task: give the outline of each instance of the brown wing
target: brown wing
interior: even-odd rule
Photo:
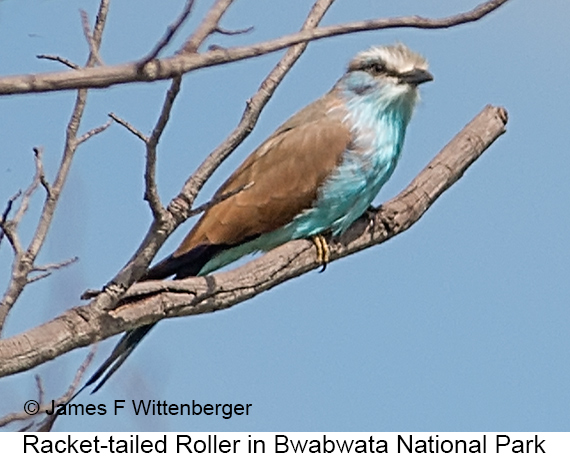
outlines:
[[[334,97],[327,96],[313,103],[295,115],[281,127],[243,162],[215,194],[219,196],[252,183],[251,186],[210,208],[197,223],[173,255],[178,256],[187,252],[199,245],[236,245],[248,239],[274,230],[291,221],[295,215],[312,205],[317,196],[317,190],[332,170],[339,162],[351,139],[350,130],[343,124],[341,113],[329,114],[329,109],[335,107]]]

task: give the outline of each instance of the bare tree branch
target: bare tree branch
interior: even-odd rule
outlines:
[[[254,183],[253,180],[252,182],[216,197],[213,198],[209,201],[191,210],[188,215],[188,218],[192,217],[203,212],[207,210],[213,206],[251,187]],[[94,298],[98,296],[102,291],[93,289],[88,289],[79,297],[83,300],[86,300]]]
[[[181,84],[181,78],[175,76],[168,91],[159,117],[150,137],[146,137],[130,124],[114,115],[111,117],[145,142],[147,150],[145,172],[145,198],[149,203],[154,216],[154,221],[141,246],[125,266],[104,288],[102,292],[96,291],[86,291],[87,296],[97,296],[94,306],[99,309],[112,309],[124,293],[143,273],[156,253],[168,236],[182,221],[176,222],[162,206],[159,198],[155,180],[156,160],[156,147],[167,123],[176,97],[179,92]],[[185,45],[191,46],[197,50],[218,25],[218,23],[231,1],[219,0],[212,8],[194,34],[189,39]],[[190,207],[193,202],[188,202]]]
[[[50,271],[42,273],[41,273],[34,276],[28,276],[26,285],[40,280],[48,277],[51,276],[52,272]]]
[[[96,127],[90,130],[77,139],[77,146],[78,146],[92,137],[101,133],[107,129],[111,124],[111,119],[104,124],[98,127]]]
[[[176,33],[184,23],[189,16],[193,7],[195,0],[187,0],[186,4],[183,10],[177,19],[172,24],[168,26],[167,30],[163,38],[158,42],[150,53],[145,57],[141,61],[139,65],[142,67],[152,60],[156,58],[159,54],[170,42]]]
[[[241,192],[250,188],[254,184],[253,180],[247,184],[239,187],[233,190],[213,198],[209,201],[191,210],[188,217],[192,217],[205,211],[217,204]]]
[[[106,311],[96,307],[95,302],[69,310],[53,320],[19,335],[0,341],[0,377],[26,370],[78,347],[86,346],[121,332],[165,318],[206,313],[229,308],[279,284],[321,266],[315,256],[313,244],[304,239],[290,242],[239,268],[205,277],[196,277],[178,281],[152,281],[136,284],[129,292],[128,299],[118,309]],[[420,218],[441,194],[460,178],[471,164],[506,130],[507,114],[503,108],[487,106],[438,154],[400,194],[380,207],[376,212],[363,216],[339,239],[331,239],[331,261],[335,260],[380,243],[406,230]]]
[[[28,284],[39,280],[49,276],[56,270],[58,270],[70,265],[78,260],[78,257],[74,257],[57,263],[53,263],[37,266],[33,266],[31,272],[44,272],[32,277],[28,277]]]
[[[95,68],[86,68],[69,72],[46,73],[0,77],[0,95],[55,91],[83,88],[103,88],[118,84],[162,80],[170,79],[201,68],[252,58],[277,51],[299,43],[317,40],[329,37],[365,31],[395,28],[442,29],[476,21],[505,4],[508,0],[489,0],[467,12],[440,19],[433,19],[416,16],[392,18],[383,18],[317,28],[247,46],[224,49],[219,48],[200,54],[193,51],[194,39],[190,38],[185,45],[183,51],[172,57],[154,60],[147,63],[141,70],[139,61],[112,66],[103,66]],[[219,4],[231,3],[230,0],[219,0]]]
[[[9,198],[4,211],[0,219],[0,244],[5,234],[5,224],[7,223],[7,219],[12,209],[14,202],[22,195],[22,191],[18,190],[13,196]]]
[[[31,183],[24,192],[18,191],[9,201],[2,218],[0,225],[2,229],[2,236],[5,234],[9,241],[16,257],[15,262],[15,267],[19,264],[24,254],[24,250],[21,244],[17,231],[18,226],[22,218],[28,210],[30,200],[39,185],[42,184],[49,196],[51,189],[45,177],[42,159],[43,148],[34,147],[33,149],[35,160],[35,173]],[[6,220],[7,216],[11,209],[14,202],[21,194],[22,197],[20,204],[14,216],[11,220]]]
[[[73,257],[60,262],[55,263],[51,263],[43,265],[33,267],[32,271],[47,271],[60,269],[65,267],[77,261],[79,257]]]
[[[176,98],[180,90],[182,81],[182,77],[177,77],[173,79],[170,87],[167,92],[160,115],[151,135],[146,142],[145,185],[145,190],[144,199],[148,202],[154,217],[156,221],[160,222],[166,215],[165,210],[160,200],[156,183],[156,169],[157,149],[158,143],[170,118],[170,114]]]
[[[12,197],[10,197],[8,201],[5,209],[2,215],[0,223],[4,223],[7,219],[8,216],[11,211],[14,202],[22,195],[22,191],[18,190]]]
[[[55,61],[59,62],[68,67],[76,70],[80,68],[80,66],[74,63],[69,60],[59,56],[55,55],[40,54],[40,55],[35,56],[39,59],[42,59]]]
[[[38,406],[33,410],[23,411],[15,413],[11,413],[0,418],[0,428],[14,422],[29,420],[52,409],[52,402],[44,403],[45,393],[40,376],[36,374],[35,378],[38,391],[38,401],[31,407]],[[74,393],[77,389],[87,369],[91,363],[96,352],[97,348],[93,347],[89,352],[85,359],[77,371],[73,380],[65,393],[61,397],[54,401],[55,406],[67,403],[72,397]],[[38,427],[38,431],[49,431],[57,416],[53,415],[46,418]],[[27,430],[34,426],[33,420],[25,429],[19,431]],[[45,427],[49,424],[49,428]]]
[[[45,175],[42,156],[43,156],[43,148],[33,147],[38,180],[46,192],[47,197],[50,198],[52,194],[52,189]]]
[[[252,26],[245,28],[241,29],[233,30],[226,29],[219,26],[215,29],[215,32],[223,35],[227,35],[229,36],[245,34],[249,33],[254,30],[254,27]]]
[[[157,146],[160,139],[168,122],[173,105],[181,87],[182,80],[179,76],[174,78],[168,91],[159,117],[151,135],[146,141],[145,192],[144,198],[149,204],[155,220],[160,223],[167,215],[159,197],[156,181],[156,174]],[[188,39],[183,52],[196,52],[209,35],[214,32],[221,18],[233,0],[218,0],[211,9],[193,35]],[[141,67],[152,60],[169,41],[188,16],[193,6],[193,0],[189,0],[181,15],[168,30],[166,36],[142,62]]]
[[[27,207],[27,202],[38,184],[42,184],[47,193],[35,232],[25,252],[13,244],[15,251],[17,251],[9,284],[0,302],[0,335],[4,326],[7,317],[13,306],[29,281],[28,276],[33,269],[35,260],[44,243],[52,221],[55,210],[68,175],[75,152],[81,141],[77,136],[81,119],[84,113],[87,96],[87,89],[79,89],[70,120],[67,127],[65,144],[62,158],[53,185],[49,185],[44,175],[41,159],[41,149],[37,148],[34,149],[36,160],[36,176],[32,185],[24,194],[20,209],[16,214],[13,220],[16,225]],[[109,0],[101,0],[96,21],[91,38],[93,46],[98,48],[101,42],[102,34],[108,11]],[[92,51],[87,61],[87,67],[93,66],[98,59]],[[4,230],[11,243],[17,242],[16,234],[6,230],[6,223]]]
[[[155,178],[156,174],[157,146],[160,139],[168,122],[173,105],[181,87],[181,77],[174,77],[166,95],[160,115],[150,137],[147,137],[127,122],[111,114],[111,117],[145,142],[146,146],[145,187],[145,199],[149,204],[155,220],[159,223],[166,217],[166,213],[159,196]],[[219,21],[233,0],[219,0],[212,8],[201,24],[184,46],[196,51],[208,36],[215,31]],[[189,0],[179,17],[168,29],[164,38],[157,44],[152,52],[140,62],[141,67],[155,58],[158,54],[167,44],[189,15],[193,6],[194,0]]]
[[[83,10],[80,10],[80,14],[82,23],[83,32],[89,46],[90,51],[90,55],[94,57],[94,63],[103,66],[104,64],[99,54],[99,45],[92,34],[89,22],[89,18],[87,12]]]
[[[15,229],[17,227],[25,213],[27,212],[29,205],[29,200],[43,179],[45,180],[45,176],[43,167],[42,158],[43,148],[34,147],[33,149],[35,162],[35,174],[29,187],[24,191],[20,205],[12,221]]]
[[[40,405],[44,403],[45,396],[45,392],[43,384],[41,377],[37,374],[35,376],[37,391],[38,389],[38,401]]]
[[[110,113],[107,115],[116,122],[124,127],[134,135],[140,139],[144,142],[148,142],[148,137],[146,136],[131,124],[125,120],[121,118],[114,113]]]
[[[227,10],[234,0],[217,0],[212,7],[204,19],[191,36],[187,40],[178,53],[196,53],[205,40],[218,28],[219,22]]]

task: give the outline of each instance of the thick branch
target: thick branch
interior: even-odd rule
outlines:
[[[447,28],[466,23],[476,21],[503,5],[509,0],[488,0],[469,12],[439,19],[433,19],[416,16],[393,18],[384,18],[316,28],[247,46],[224,49],[216,48],[202,54],[183,52],[168,58],[152,60],[142,67],[138,61],[112,66],[106,66],[62,72],[11,76],[0,78],[0,95],[55,91],[83,88],[104,88],[119,84],[170,79],[201,68],[228,63],[259,56],[280,50],[296,44],[330,37],[364,31],[404,27],[426,29],[436,29]]]
[[[55,319],[31,330],[0,342],[0,377],[29,369],[78,347],[86,346],[127,330],[165,318],[211,312],[231,307],[283,282],[319,267],[312,243],[305,240],[297,240],[286,244],[235,270],[204,277],[191,278],[181,281],[148,282],[135,285],[129,292],[130,300],[116,310],[104,311],[96,308],[91,304],[71,309]],[[460,178],[467,169],[505,130],[508,115],[503,108],[488,106],[458,134],[398,196],[383,205],[375,212],[362,217],[340,239],[331,241],[331,261],[380,243],[406,230],[417,221],[442,193]]]

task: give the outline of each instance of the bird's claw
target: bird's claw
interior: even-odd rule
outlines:
[[[312,239],[317,251],[317,261],[322,267],[320,273],[324,272],[330,260],[330,252],[328,244],[326,240],[321,234],[314,236],[313,235]]]

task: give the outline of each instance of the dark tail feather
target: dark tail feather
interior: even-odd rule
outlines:
[[[170,276],[175,275],[176,280],[191,276],[196,276],[205,264],[217,253],[224,249],[224,246],[204,245],[206,246],[199,246],[186,253],[176,257],[172,255],[163,260],[150,269],[140,281],[157,280],[164,279]],[[124,362],[149,331],[156,325],[153,323],[126,332],[111,354],[79,391],[75,394],[73,398],[86,388],[96,383],[97,384],[91,393],[97,392]]]
[[[154,326],[156,324],[149,324],[126,332],[125,334],[116,346],[111,354],[86,383],[84,388],[92,385],[95,383],[104,375],[103,379],[101,379],[91,393],[97,392],[117,369],[122,365],[127,358],[146,335]]]
[[[146,273],[139,281],[160,280],[175,275],[175,279],[181,279],[192,276],[197,276],[199,272],[206,263],[219,252],[227,248],[227,246],[219,245],[200,245],[186,253],[177,256],[171,255],[164,259],[154,266],[149,269]]]

